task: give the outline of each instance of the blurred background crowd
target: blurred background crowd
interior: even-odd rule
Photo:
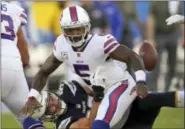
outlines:
[[[33,77],[39,69],[39,68],[48,56],[52,53],[53,43],[57,36],[61,35],[61,29],[59,21],[62,10],[66,7],[70,5],[79,5],[86,9],[91,19],[92,33],[97,33],[102,34],[111,33],[120,43],[132,48],[136,47],[140,43],[147,39],[157,48],[158,54],[158,62],[156,68],[152,72],[148,72],[148,84],[149,90],[156,91],[167,91],[176,89],[184,89],[184,26],[178,25],[166,26],[165,19],[174,14],[184,14],[184,1],[161,1],[155,2],[145,1],[143,2],[139,1],[135,2],[129,1],[74,1],[67,0],[69,1],[42,2],[24,1],[15,2],[25,9],[28,16],[28,25],[24,27],[25,34],[29,42],[30,62],[30,66],[24,70],[29,84],[30,86]],[[50,87],[54,87],[58,85],[60,79],[65,71],[65,67],[61,66],[57,71],[53,73],[48,82]]]

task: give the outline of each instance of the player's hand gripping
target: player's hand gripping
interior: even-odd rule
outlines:
[[[30,116],[35,112],[33,111],[43,106],[33,97],[29,97],[29,98],[24,106],[21,110],[21,115],[25,116],[29,115]]]
[[[106,78],[102,73],[103,70],[102,67],[98,67],[96,71],[90,76],[90,81],[92,85],[92,87],[94,94],[94,100],[97,102],[99,102],[103,99],[104,95],[104,91],[106,83]]]
[[[134,94],[132,93],[136,91],[137,95],[141,98],[145,98],[148,94],[148,90],[146,84],[147,83],[141,82],[137,82],[135,88],[134,86],[130,93],[130,94]]]

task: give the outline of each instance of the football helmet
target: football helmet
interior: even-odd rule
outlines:
[[[42,91],[40,97],[36,100],[43,106],[39,108],[35,110],[34,110],[33,114],[31,116],[34,118],[46,121],[55,121],[58,117],[66,112],[67,108],[67,107],[64,101],[63,101],[54,93],[46,91]]]
[[[62,15],[61,13],[60,23],[62,31],[68,43],[69,43],[74,47],[80,47],[84,44],[86,40],[91,27],[89,15],[88,14],[82,7],[78,6],[71,6],[64,9]]]

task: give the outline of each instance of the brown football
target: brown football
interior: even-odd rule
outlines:
[[[145,68],[147,71],[151,71],[155,68],[157,61],[157,52],[156,48],[153,47],[148,41],[144,41],[139,50],[139,54],[142,58],[144,62]]]

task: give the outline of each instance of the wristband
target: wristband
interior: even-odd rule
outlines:
[[[146,74],[143,70],[139,70],[135,72],[136,82],[143,81],[145,82],[146,80]]]
[[[33,96],[36,100],[40,95],[39,91],[36,90],[32,88],[29,93],[28,96],[28,98],[33,98]]]

